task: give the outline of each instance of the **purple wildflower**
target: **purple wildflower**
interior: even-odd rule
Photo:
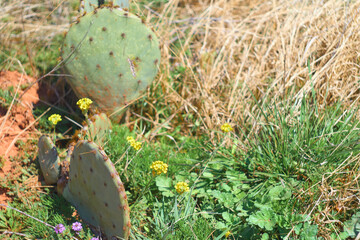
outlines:
[[[90,239],[92,240],[99,240],[99,237],[94,237],[92,238]]]
[[[60,234],[65,231],[65,228],[63,224],[58,224],[57,226],[56,224],[55,231],[57,234]]]
[[[72,229],[75,231],[81,231],[82,230],[82,226],[80,222],[74,222],[72,225]]]

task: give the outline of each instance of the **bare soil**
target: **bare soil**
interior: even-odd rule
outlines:
[[[38,103],[40,99],[39,96],[39,91],[40,87],[34,78],[22,74],[18,72],[8,71],[0,72],[0,88],[5,90],[12,86],[19,97],[15,99],[8,109],[0,108],[0,155],[3,165],[3,166],[0,170],[0,181],[6,176],[14,173],[16,162],[11,161],[12,158],[16,156],[22,156],[24,153],[22,147],[16,144],[17,140],[22,140],[25,142],[29,139],[36,137],[39,134],[34,126],[36,122],[32,112],[34,105]],[[10,199],[6,194],[7,189],[0,188],[0,203],[5,203]],[[27,86],[31,86],[33,83],[33,86],[26,91]]]

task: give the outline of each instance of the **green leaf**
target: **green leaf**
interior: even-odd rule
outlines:
[[[221,183],[220,186],[221,189],[227,191],[225,192],[230,192],[232,190],[230,186],[225,183]]]
[[[222,215],[223,219],[227,222],[232,223],[233,222],[233,218],[230,213],[226,212],[223,212]]]
[[[250,215],[250,217],[246,220],[251,224],[256,225],[267,230],[272,231],[272,229],[273,231],[275,224],[276,226],[275,215],[273,211],[269,209],[265,209],[261,211],[258,211],[254,214]]]
[[[221,203],[223,203],[226,208],[230,208],[234,206],[235,202],[235,199],[233,194],[232,193],[228,193],[222,192],[218,190],[208,190],[207,193],[211,195],[215,198]]]
[[[172,187],[172,180],[169,178],[165,176],[161,176],[161,175],[157,177],[156,176],[155,183],[156,181],[156,185],[161,193],[165,196],[169,197],[174,196],[174,193],[170,190],[172,190],[171,185]]]
[[[316,225],[312,225],[308,222],[305,222],[303,226],[303,228],[300,235],[301,238],[299,239],[306,240],[316,240],[317,238],[316,236],[318,232],[318,226]]]
[[[300,231],[303,225],[302,223],[296,225],[295,224],[294,231],[298,236],[300,233]]]
[[[268,240],[270,238],[269,235],[270,234],[264,233],[262,236],[261,240]]]
[[[359,224],[360,220],[360,212],[358,212],[352,216],[351,220],[349,220],[344,223],[344,232],[346,232],[348,233],[350,237],[356,237],[356,236],[360,231],[359,227],[357,225]]]
[[[226,227],[225,223],[219,221],[215,224],[215,228],[218,229],[222,230],[227,228],[227,225]]]
[[[214,175],[211,173],[207,171],[203,173],[203,177],[206,178],[213,179]]]
[[[282,186],[276,186],[272,188],[271,188],[268,194],[272,199],[273,200],[285,200],[291,198],[291,190]]]

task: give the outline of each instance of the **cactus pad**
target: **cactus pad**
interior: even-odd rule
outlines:
[[[131,227],[129,213],[130,212],[124,187],[115,168],[110,160],[106,155],[95,143],[87,141],[79,141],[74,148],[71,158],[70,166],[69,179],[68,183],[63,192],[63,196],[75,206],[83,220],[96,227],[99,227],[104,232],[108,239],[128,239]]]
[[[80,14],[88,13],[94,11],[95,9],[96,8],[104,2],[105,4],[105,1],[93,0],[81,0],[79,10]],[[117,0],[109,2],[115,7],[119,7],[120,9],[129,8],[129,0]]]
[[[44,176],[45,182],[47,184],[55,184],[58,180],[60,173],[60,159],[58,155],[57,150],[50,137],[44,135],[40,137],[38,144],[38,158],[41,170]]]
[[[120,116],[112,113],[116,112],[128,103],[141,95],[157,74],[160,58],[159,41],[155,35],[144,23],[141,19],[126,11],[105,5],[99,8],[78,18],[77,22],[73,24],[67,34],[63,45],[62,52],[63,58],[67,60],[65,67],[72,76],[69,80],[70,85],[79,98],[87,97],[92,99],[97,107],[102,111],[110,115],[113,120],[118,121]]]
[[[97,6],[98,8],[98,0],[81,0],[80,3],[79,11],[81,14],[85,14],[84,13],[93,11]]]
[[[89,120],[89,123],[87,127],[86,126],[87,134],[85,135],[89,136],[86,138],[89,139],[93,141],[98,145],[103,147],[105,143],[103,142],[105,141],[107,136],[112,128],[111,122],[110,120],[105,113],[99,113],[101,114],[96,114],[92,116]]]

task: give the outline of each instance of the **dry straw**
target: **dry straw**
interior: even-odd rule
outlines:
[[[213,137],[217,135],[212,130],[217,130],[225,122],[234,122],[240,127],[257,108],[250,91],[259,99],[266,94],[276,101],[283,98],[286,92],[288,98],[298,98],[309,93],[314,85],[320,103],[333,103],[340,100],[346,104],[359,103],[359,58],[360,34],[359,13],[360,1],[351,1],[329,0],[297,1],[221,0],[213,1],[171,0],[160,8],[150,3],[141,8],[136,1],[131,1],[153,27],[160,38],[163,57],[161,71],[153,87],[163,91],[161,99],[152,92],[147,93],[149,106],[155,105],[170,109],[171,115],[166,122],[161,125],[159,107],[148,107],[147,115],[142,117],[152,124],[154,136],[161,127],[170,131],[180,124],[184,132],[197,126],[198,132],[207,132]],[[68,1],[51,0],[33,1],[17,1],[0,1],[0,41],[2,46],[9,48],[17,42],[24,42],[29,53],[34,45],[45,40],[48,44],[55,35],[64,32],[67,28],[73,11]],[[186,67],[183,73],[169,81],[170,73],[178,66]],[[308,63],[311,70],[309,75]]]
[[[229,119],[241,125],[245,118],[253,113],[256,107],[250,91],[259,99],[266,94],[275,101],[284,98],[298,98],[309,93],[314,85],[319,102],[331,104],[337,101],[344,101],[345,105],[359,102],[359,79],[360,18],[359,11],[360,3],[356,1],[341,1],[337,0],[323,1],[318,0],[312,1],[239,1],[235,0],[201,1],[173,1],[167,3],[161,11],[155,12],[148,6],[148,17],[156,20],[155,27],[161,39],[163,54],[163,72],[159,77],[157,84],[161,85],[164,92],[163,99],[150,99],[149,102],[160,102],[167,106],[171,106],[171,112],[178,112],[178,122],[172,121],[174,125],[181,124],[186,128],[195,124],[185,116],[194,115],[200,123],[200,130],[215,130]],[[185,73],[178,79],[168,81],[169,74],[177,66],[185,66]],[[179,38],[183,40],[180,44],[176,42]]]

